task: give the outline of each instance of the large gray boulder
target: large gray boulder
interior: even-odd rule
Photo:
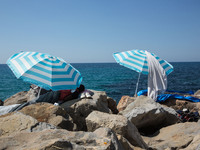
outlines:
[[[103,112],[112,114],[113,113],[111,109],[109,108],[109,104],[108,100],[111,99],[107,97],[106,92],[102,91],[98,91],[90,90],[94,93],[93,94],[90,98],[77,99],[63,103],[61,106],[63,108],[67,111],[67,112],[72,118],[75,124],[76,122],[78,129],[79,130],[84,131],[88,131],[87,130],[85,119],[92,111],[97,110]]]
[[[142,147],[140,148],[145,148],[147,149],[148,147],[141,137],[136,127],[129,121],[124,116],[111,114],[101,112],[97,111],[92,111],[94,112],[90,113],[86,119],[86,123],[88,131],[93,131],[101,127],[106,127],[111,129],[116,133],[126,138],[132,145]]]
[[[157,103],[152,99],[146,96],[138,96],[135,101],[128,105],[125,110],[120,112],[120,114],[124,116],[130,121],[138,128],[139,132],[145,134],[143,135],[152,134],[158,130],[163,127],[177,123],[178,119],[176,115],[177,115],[176,111],[174,109],[160,105],[161,104]]]
[[[186,147],[184,148],[180,148],[180,150],[199,150],[200,148],[200,135],[196,135],[193,139],[191,143]]]
[[[144,139],[148,145],[154,149],[158,150],[171,149],[178,149],[193,150],[197,150],[198,145],[200,147],[199,143],[200,139],[200,123],[192,122],[187,122],[185,123],[180,123],[169,126],[161,129],[155,136],[149,137],[144,137]]]
[[[33,91],[23,91],[18,93],[17,93],[14,95],[10,97],[4,101],[4,106],[15,104],[21,104],[26,102],[32,99],[33,97],[34,99]]]
[[[26,131],[30,130],[32,126],[35,126],[38,122],[37,120],[29,116],[22,114],[24,113],[20,113],[16,112],[18,113],[10,113],[4,116],[5,115],[0,116],[0,136],[8,136],[13,133]]]
[[[20,110],[19,111],[34,118],[39,122],[45,122],[53,125],[57,127],[58,128],[66,129],[70,131],[74,131],[77,130],[76,124],[74,124],[72,119],[67,113],[64,109],[59,106],[56,106],[50,103],[37,103],[35,104],[34,104],[27,106]]]
[[[44,130],[39,132],[32,132],[20,133],[13,136],[4,137],[0,137],[0,149],[21,150],[58,150],[62,149],[77,150],[90,150],[94,149],[99,150],[124,150],[124,149],[121,144],[118,140],[114,132],[107,128],[101,128],[93,132],[83,132],[81,131],[77,132],[73,132],[61,129],[48,130]]]
[[[21,132],[19,133],[28,132],[39,130],[51,129],[55,129],[55,127],[49,124],[45,123],[42,124],[40,123],[35,119],[30,116],[24,114],[19,112],[14,112],[16,113],[11,113],[4,115],[0,116],[0,136],[9,136]]]

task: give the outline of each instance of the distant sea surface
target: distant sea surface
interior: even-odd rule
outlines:
[[[70,64],[81,72],[83,79],[82,85],[83,83],[87,89],[91,89],[95,90],[106,91],[107,95],[114,99],[118,102],[123,95],[133,96],[135,92],[136,85],[139,74],[136,72],[120,65],[116,63],[73,63],[75,64]],[[189,91],[196,91],[200,89],[200,62],[174,62],[170,64],[173,64],[174,70],[168,77],[168,90]],[[0,100],[4,100],[17,93],[21,91],[29,91],[30,84],[16,78],[15,76],[6,64],[0,64]],[[140,80],[139,82],[138,91],[140,90],[147,89],[147,82],[148,76],[141,74]]]

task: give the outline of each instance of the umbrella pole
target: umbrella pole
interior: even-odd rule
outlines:
[[[138,78],[136,86],[135,95],[136,97],[138,86],[139,82],[141,73],[140,71]]]
[[[37,98],[39,98],[41,90],[41,87],[37,86],[39,87]]]

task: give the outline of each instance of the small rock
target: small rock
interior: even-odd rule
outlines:
[[[119,102],[117,106],[117,108],[119,112],[124,110],[127,106],[135,100],[135,97],[126,96],[122,96],[122,97]]]

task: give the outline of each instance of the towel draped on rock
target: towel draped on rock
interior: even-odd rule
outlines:
[[[149,70],[148,77],[148,96],[156,101],[157,97],[157,95],[162,94],[166,91],[167,87],[167,76],[164,69],[163,68],[157,59],[148,52],[146,51],[148,66],[148,72]]]
[[[200,99],[197,98],[192,96],[184,96],[177,94],[161,94],[157,96],[156,102],[163,102],[167,100],[168,99],[174,99],[187,100],[193,102],[200,102]],[[166,92],[170,92],[184,94],[194,94],[194,92],[192,91],[185,91],[187,92],[183,91],[176,91],[172,90],[174,91],[167,90]],[[138,92],[137,95],[138,96],[145,95],[147,94],[147,90],[142,90]]]

